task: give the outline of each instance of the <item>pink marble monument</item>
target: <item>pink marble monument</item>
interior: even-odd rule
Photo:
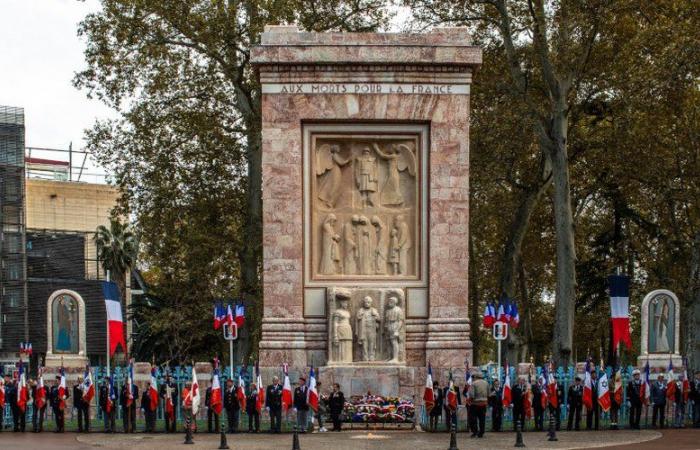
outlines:
[[[465,28],[438,28],[426,34],[335,33],[300,32],[295,26],[269,26],[250,57],[258,73],[262,89],[264,310],[259,360],[267,375],[278,374],[280,365],[288,363],[293,373],[306,372],[311,365],[318,367],[324,383],[339,382],[346,394],[372,393],[420,397],[427,363],[431,363],[438,379],[451,368],[462,369],[467,359],[471,365],[468,310],[469,156],[469,107],[471,78],[483,59],[480,48],[473,46]]]

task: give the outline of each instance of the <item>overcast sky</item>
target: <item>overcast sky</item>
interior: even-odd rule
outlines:
[[[0,104],[25,108],[26,146],[58,148],[67,148],[72,140],[74,148],[83,149],[83,130],[89,128],[96,118],[113,117],[113,112],[96,100],[88,100],[83,92],[74,88],[71,83],[74,73],[84,67],[83,56],[84,42],[77,37],[77,23],[88,13],[98,8],[97,0],[81,2],[74,0],[0,0]]]

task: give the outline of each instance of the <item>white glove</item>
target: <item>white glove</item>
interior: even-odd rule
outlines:
[[[295,406],[293,409],[294,412],[297,412],[297,408]]]
[[[270,411],[270,407],[267,407],[265,408],[268,413]]]

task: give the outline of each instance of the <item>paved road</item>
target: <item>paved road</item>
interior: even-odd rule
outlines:
[[[199,434],[195,436],[195,445],[181,447],[184,434],[170,435],[159,434],[111,435],[96,433],[79,435],[75,433],[58,434],[50,433],[37,434],[29,433],[24,434],[3,432],[0,436],[0,450],[96,449],[154,450],[180,448],[193,449],[216,449],[219,445],[219,435]],[[665,449],[679,450],[700,449],[700,430],[665,430],[663,438],[659,432],[646,430],[642,431],[623,430],[616,432],[558,432],[559,441],[553,443],[547,442],[545,433],[524,433],[524,440],[528,449],[562,449],[599,448],[628,450]],[[442,433],[427,433],[404,431],[379,431],[372,433],[355,431],[351,432],[300,435],[301,448],[305,450],[443,450],[449,447],[449,435]],[[292,435],[257,435],[241,434],[229,437],[229,447],[236,450],[279,450],[292,448]],[[457,446],[461,449],[512,449],[515,442],[515,433],[488,433],[484,439],[470,439],[467,433],[459,433]]]

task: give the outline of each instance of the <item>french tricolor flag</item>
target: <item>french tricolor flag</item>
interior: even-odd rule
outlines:
[[[487,303],[485,309],[483,320],[483,324],[486,329],[492,327],[496,320],[496,315],[495,306],[491,303]]]
[[[319,397],[316,385],[316,379],[313,367],[312,366],[309,375],[308,392],[308,396],[307,401],[309,405],[313,410],[314,412],[318,411],[319,401]]]
[[[612,338],[613,348],[617,348],[618,342],[623,342],[629,350],[632,346],[630,331],[629,308],[629,287],[630,281],[629,277],[620,275],[611,275],[609,281],[611,306]]]
[[[291,385],[288,372],[288,368],[287,364],[283,364],[283,369],[284,377],[282,395],[282,405],[285,412],[291,407],[293,402]]]
[[[59,387],[58,386],[59,410],[64,410],[66,406],[67,387],[66,386],[65,370],[64,367],[61,367],[59,372],[60,376]]]
[[[108,329],[109,354],[110,358],[114,354],[118,346],[121,345],[123,351],[126,352],[126,345],[124,329],[124,323],[121,306],[119,291],[115,282],[103,282],[103,292],[105,300]]]
[[[239,304],[235,306],[235,308],[234,321],[239,329],[243,327],[245,319],[245,308],[244,306]]]
[[[23,414],[25,412],[28,399],[29,396],[27,383],[26,380],[26,375],[24,369],[24,365],[20,357],[19,368],[19,374],[17,398],[17,405]]]
[[[159,394],[158,390],[156,372],[156,367],[151,367],[151,373],[149,390],[148,394],[150,399],[151,409],[152,411],[156,411],[158,406],[159,400]]]

